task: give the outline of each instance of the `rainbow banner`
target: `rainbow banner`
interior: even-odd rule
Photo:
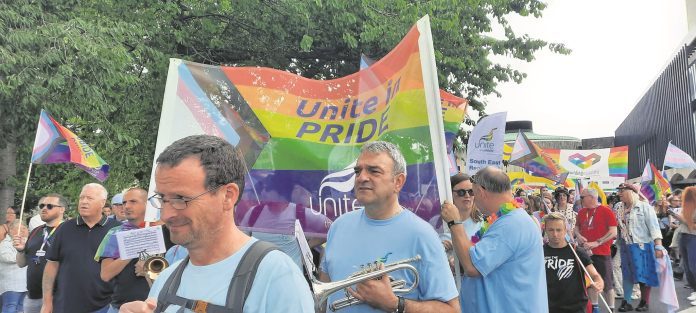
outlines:
[[[460,171],[456,162],[456,157],[454,151],[454,142],[458,133],[460,126],[466,115],[469,100],[458,97],[439,88],[440,100],[440,104],[442,109],[446,143],[450,167],[449,174],[454,175],[460,172]],[[361,70],[365,69],[375,63],[375,61],[363,54],[361,54],[360,65]]]
[[[381,60],[355,74],[332,80],[313,80],[280,70],[256,67],[226,67],[206,65],[171,59],[154,158],[175,140],[194,134],[212,134],[227,139],[244,153],[248,170],[242,197],[235,211],[236,224],[246,230],[291,234],[296,220],[300,220],[302,228],[308,236],[324,236],[331,222],[341,215],[362,207],[352,195],[355,176],[353,169],[362,144],[378,140],[386,140],[399,146],[407,161],[407,180],[399,198],[401,204],[435,226],[440,226],[439,211],[441,201],[449,197],[448,164],[445,149],[443,111],[440,103],[432,42],[428,18],[424,17],[410,30],[399,44]],[[157,220],[157,209],[147,208],[146,221]],[[150,189],[155,187],[153,167]],[[455,113],[445,113],[445,121]]]
[[[554,149],[544,149],[544,151],[573,176],[580,177],[590,178],[594,180],[610,177],[614,177],[626,179],[628,175],[627,164],[628,166],[628,146],[622,146],[613,148],[582,150]]]
[[[102,182],[108,178],[109,165],[85,142],[68,129],[61,125],[46,112],[42,110],[40,116],[33,148],[31,162],[35,164],[43,164],[72,163]]]

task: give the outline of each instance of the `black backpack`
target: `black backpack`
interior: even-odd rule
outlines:
[[[177,313],[183,313],[185,308],[187,308],[195,312],[220,313],[243,313],[244,304],[252,286],[258,268],[263,258],[270,252],[277,249],[274,245],[260,240],[252,244],[242,257],[232,278],[228,290],[225,306],[215,305],[204,301],[187,299],[176,295],[181,279],[183,272],[189,261],[188,255],[167,279],[164,284],[157,298],[157,306],[154,312],[159,313],[163,312],[169,305],[176,305],[181,306]]]

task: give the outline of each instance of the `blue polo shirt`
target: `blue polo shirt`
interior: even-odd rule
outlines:
[[[470,253],[473,264],[480,273],[480,277],[467,278],[475,287],[472,294],[462,300],[462,312],[514,312],[543,313],[548,312],[548,305],[542,239],[537,225],[523,209],[517,209],[498,218],[475,246],[470,248]]]
[[[104,217],[91,228],[79,216],[63,223],[56,232],[52,248],[47,251],[46,259],[60,263],[55,285],[56,289],[53,301],[53,313],[85,313],[94,311],[103,307],[110,303],[113,290],[112,284],[103,282],[100,277],[101,268],[99,263],[94,260],[94,256],[103,238],[110,229],[122,224],[114,220]]]

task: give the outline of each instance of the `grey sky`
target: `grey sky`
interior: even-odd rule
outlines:
[[[499,85],[498,89],[502,94],[502,98],[488,97],[487,113],[508,111],[508,120],[533,120],[535,133],[554,135],[564,135],[582,138],[613,136],[616,129],[675,53],[687,34],[686,17],[684,0],[549,0],[542,19],[516,16],[509,18],[518,35],[525,34],[551,42],[561,42],[574,51],[568,56],[543,51],[538,53],[535,61],[528,63],[499,57],[493,60],[511,64],[529,75],[521,84],[508,83]]]

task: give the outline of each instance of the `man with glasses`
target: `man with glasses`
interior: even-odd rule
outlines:
[[[587,188],[581,191],[581,198],[582,208],[578,213],[575,228],[575,236],[579,244],[592,252],[591,257],[593,264],[605,283],[604,287],[604,297],[608,303],[609,307],[613,309],[615,305],[615,301],[613,283],[613,273],[611,253],[611,245],[617,234],[617,221],[615,215],[609,207],[599,204],[598,199],[598,190]],[[589,295],[595,312],[599,312],[599,302],[597,290],[589,289]]]
[[[42,277],[46,263],[45,254],[52,247],[55,237],[55,233],[63,221],[63,215],[68,202],[62,195],[56,194],[48,194],[40,199],[39,204],[39,215],[44,224],[37,227],[31,231],[26,242],[22,242],[21,238],[13,236],[13,245],[17,251],[16,260],[18,266],[23,267],[27,266],[27,288],[28,292],[24,301],[24,313],[39,313],[41,309],[43,295],[42,294]]]
[[[116,233],[145,227],[144,219],[145,215],[147,198],[147,191],[141,188],[134,187],[125,191],[123,195],[123,208],[127,221],[119,226],[112,228],[104,238],[94,258],[96,262],[101,262],[101,279],[106,282],[113,281],[114,287],[114,291],[110,308],[108,313],[117,313],[121,305],[127,302],[146,299],[150,289],[149,285],[145,277],[136,275],[135,268],[135,264],[139,261],[138,259],[122,260],[118,249],[118,243]]]
[[[104,313],[108,311],[112,289],[111,285],[100,279],[100,264],[94,261],[94,256],[100,243],[108,230],[121,224],[112,219],[108,219],[102,215],[102,209],[107,199],[107,191],[101,184],[91,183],[83,186],[79,197],[78,208],[79,217],[68,220],[62,224],[54,234],[55,238],[52,247],[46,253],[45,257],[48,261],[45,266],[42,283],[43,297],[42,313],[82,313],[93,312]]]
[[[195,135],[178,140],[168,147],[159,155],[155,172],[155,195],[150,197],[150,202],[160,210],[161,219],[170,230],[172,241],[188,249],[189,257],[163,271],[153,285],[147,300],[127,303],[121,306],[121,312],[176,312],[184,306],[190,309],[206,307],[210,313],[211,309],[225,310],[228,287],[241,260],[247,251],[253,251],[259,241],[244,234],[235,224],[234,211],[244,186],[245,166],[237,149],[223,139],[207,135]],[[290,258],[280,251],[274,250],[267,253],[261,259],[246,300],[241,300],[244,312],[315,312],[310,290],[300,271]],[[170,277],[179,277],[179,283],[163,287]]]
[[[489,166],[479,171],[472,179],[475,205],[488,217],[479,231],[469,237],[462,224],[455,223],[459,217],[456,208],[446,200],[443,206],[443,218],[448,224],[453,237],[455,250],[466,275],[473,280],[474,290],[470,291],[471,296],[462,300],[462,306],[469,312],[549,312],[548,305],[542,241],[538,226],[524,210],[518,208],[518,203],[514,201],[508,176],[498,168]]]

